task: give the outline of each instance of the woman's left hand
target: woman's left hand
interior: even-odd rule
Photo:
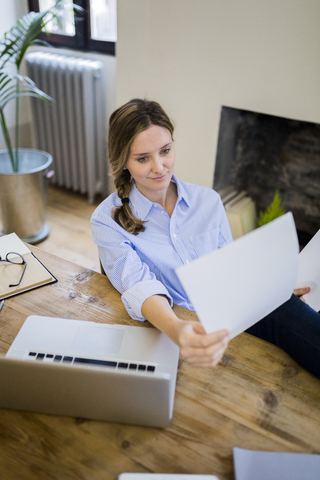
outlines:
[[[309,293],[310,291],[310,287],[306,287],[302,288],[294,289],[294,291],[293,293],[303,301],[305,302],[305,298],[304,300],[303,295]]]

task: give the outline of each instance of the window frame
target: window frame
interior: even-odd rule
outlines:
[[[88,52],[88,51],[106,54],[115,56],[115,42],[95,40],[90,37],[90,0],[73,0],[73,3],[78,5],[83,8],[83,12],[75,11],[75,23],[76,35],[71,37],[66,35],[58,34],[49,34],[41,33],[38,38],[47,42],[52,46],[59,48],[66,48]],[[28,0],[29,4],[29,11],[39,12],[39,0]]]

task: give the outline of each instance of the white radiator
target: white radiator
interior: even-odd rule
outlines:
[[[103,64],[99,61],[72,57],[43,52],[34,52],[26,55],[28,76],[35,82],[38,87],[53,98],[53,102],[43,102],[37,99],[32,98],[32,110],[36,143],[36,148],[49,152],[53,158],[53,167],[55,174],[52,180],[58,185],[88,194],[88,202],[92,204],[97,193],[107,196],[106,137],[106,125],[105,102],[103,75]]]

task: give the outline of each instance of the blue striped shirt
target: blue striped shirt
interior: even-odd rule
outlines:
[[[177,185],[178,198],[171,219],[160,205],[149,200],[139,192],[134,183],[129,196],[131,209],[136,217],[147,222],[145,231],[136,235],[130,234],[113,220],[112,211],[115,206],[122,205],[117,193],[113,193],[98,206],[91,218],[92,237],[98,248],[99,254],[104,270],[112,284],[122,295],[122,300],[130,316],[137,320],[145,320],[141,312],[142,303],[149,297],[156,294],[166,295],[171,304],[175,303],[193,311],[194,309],[174,272],[176,268],[193,260],[232,241],[229,224],[219,195],[212,189],[179,181],[174,175],[172,179]]]

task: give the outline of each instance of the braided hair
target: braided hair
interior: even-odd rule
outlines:
[[[117,193],[123,204],[115,208],[113,214],[114,220],[123,228],[130,233],[136,235],[145,230],[145,222],[140,220],[134,216],[129,203],[129,197],[132,187],[130,172],[125,167],[129,157],[132,144],[138,134],[148,129],[151,125],[155,125],[166,128],[173,135],[174,127],[171,121],[158,102],[143,99],[133,99],[114,111],[110,117],[108,135],[108,154],[111,171],[114,177],[114,182]]]

